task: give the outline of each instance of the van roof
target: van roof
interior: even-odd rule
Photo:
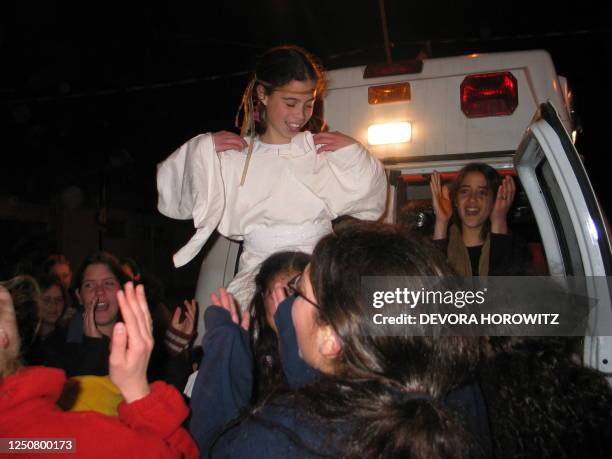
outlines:
[[[422,72],[413,74],[364,79],[363,75],[366,65],[330,70],[328,74],[328,90],[364,85],[364,81],[368,84],[377,84],[396,81],[400,78],[413,80],[461,75],[465,74],[493,72],[527,67],[538,69],[537,79],[550,81],[557,77],[556,71],[550,54],[545,50],[530,50],[524,51],[492,53],[479,53],[449,57],[423,59]]]
[[[399,164],[404,162],[460,155],[485,155],[515,152],[539,105],[548,101],[552,103],[567,131],[572,129],[567,96],[567,84],[557,75],[549,52],[542,50],[476,54],[440,58],[424,59],[421,72],[370,78],[363,78],[365,66],[352,67],[330,71],[327,97],[325,101],[325,118],[331,130],[341,131],[368,146],[372,153],[388,164]],[[511,112],[473,117],[467,115],[462,106],[462,84],[468,75],[483,76],[496,73],[510,73],[517,86],[517,101]],[[386,126],[394,123],[408,125],[407,141],[385,144],[369,144],[368,131],[373,125]],[[369,99],[369,93],[373,86],[392,84],[403,88],[403,98],[395,101],[373,103]]]

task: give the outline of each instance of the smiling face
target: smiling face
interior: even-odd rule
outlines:
[[[266,94],[263,85],[258,85],[257,90],[258,97],[265,106],[265,119],[267,127],[265,133],[261,136],[262,142],[273,144],[282,144],[289,143],[293,137],[299,133],[312,116],[316,93],[316,82],[312,80],[303,81],[294,80]]]
[[[39,318],[42,322],[50,325],[54,325],[60,317],[64,309],[64,297],[60,288],[58,285],[51,285],[49,288],[42,292],[42,293],[38,300],[38,312]]]
[[[493,193],[489,186],[485,177],[481,172],[470,172],[464,178],[457,190],[456,195],[456,206],[463,227],[473,229],[481,229],[490,216],[493,205]]]
[[[119,308],[117,297],[117,292],[120,288],[120,284],[116,277],[106,264],[98,263],[90,265],[85,269],[80,287],[77,291],[78,298],[85,308],[93,306],[95,309],[95,321],[98,326],[107,326],[113,324],[117,321]]]

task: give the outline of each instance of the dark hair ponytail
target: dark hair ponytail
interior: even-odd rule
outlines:
[[[410,238],[397,227],[372,223],[358,223],[322,239],[314,250],[311,265],[311,281],[316,298],[320,306],[319,321],[332,327],[343,344],[334,377],[305,389],[304,393],[310,413],[328,420],[343,420],[351,425],[351,434],[342,453],[354,458],[401,457],[421,458],[440,457],[465,457],[475,453],[474,443],[458,418],[443,402],[448,393],[471,380],[481,357],[480,338],[463,336],[435,337],[432,330],[423,330],[423,336],[407,333],[396,336],[380,336],[374,329],[361,296],[361,277],[366,276],[396,276],[402,279],[408,289],[417,291],[433,280],[449,290],[457,288],[450,269],[436,250],[419,239]],[[401,313],[398,305],[387,304],[385,313],[391,316]]]
[[[364,400],[352,398],[357,408],[353,413],[359,420],[352,441],[347,445],[346,456],[350,458],[367,458],[390,457],[430,458],[453,457],[460,458],[469,456],[473,449],[467,432],[454,413],[450,411],[439,401],[424,393],[398,391],[392,388],[383,388],[374,393],[370,392]]]

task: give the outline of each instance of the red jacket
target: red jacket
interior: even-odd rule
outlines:
[[[62,370],[44,367],[27,367],[8,377],[0,380],[0,439],[4,439],[0,448],[0,457],[23,458],[27,457],[40,458],[45,456],[33,451],[29,454],[6,453],[6,439],[74,439],[76,450],[75,454],[59,454],[54,457],[87,458],[97,457],[104,458],[150,458],[199,457],[198,448],[189,434],[181,425],[188,415],[188,409],[178,391],[166,383],[156,382],[151,385],[151,393],[144,398],[128,404],[123,401],[118,407],[118,417],[111,417],[92,412],[64,412],[55,406],[67,377]]]

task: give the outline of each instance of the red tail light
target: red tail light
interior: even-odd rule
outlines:
[[[461,85],[461,108],[464,114],[469,118],[492,116],[504,116],[511,115],[515,110],[518,105],[518,88],[516,78],[509,72],[502,72],[498,73],[480,74],[469,75],[464,79]]]

